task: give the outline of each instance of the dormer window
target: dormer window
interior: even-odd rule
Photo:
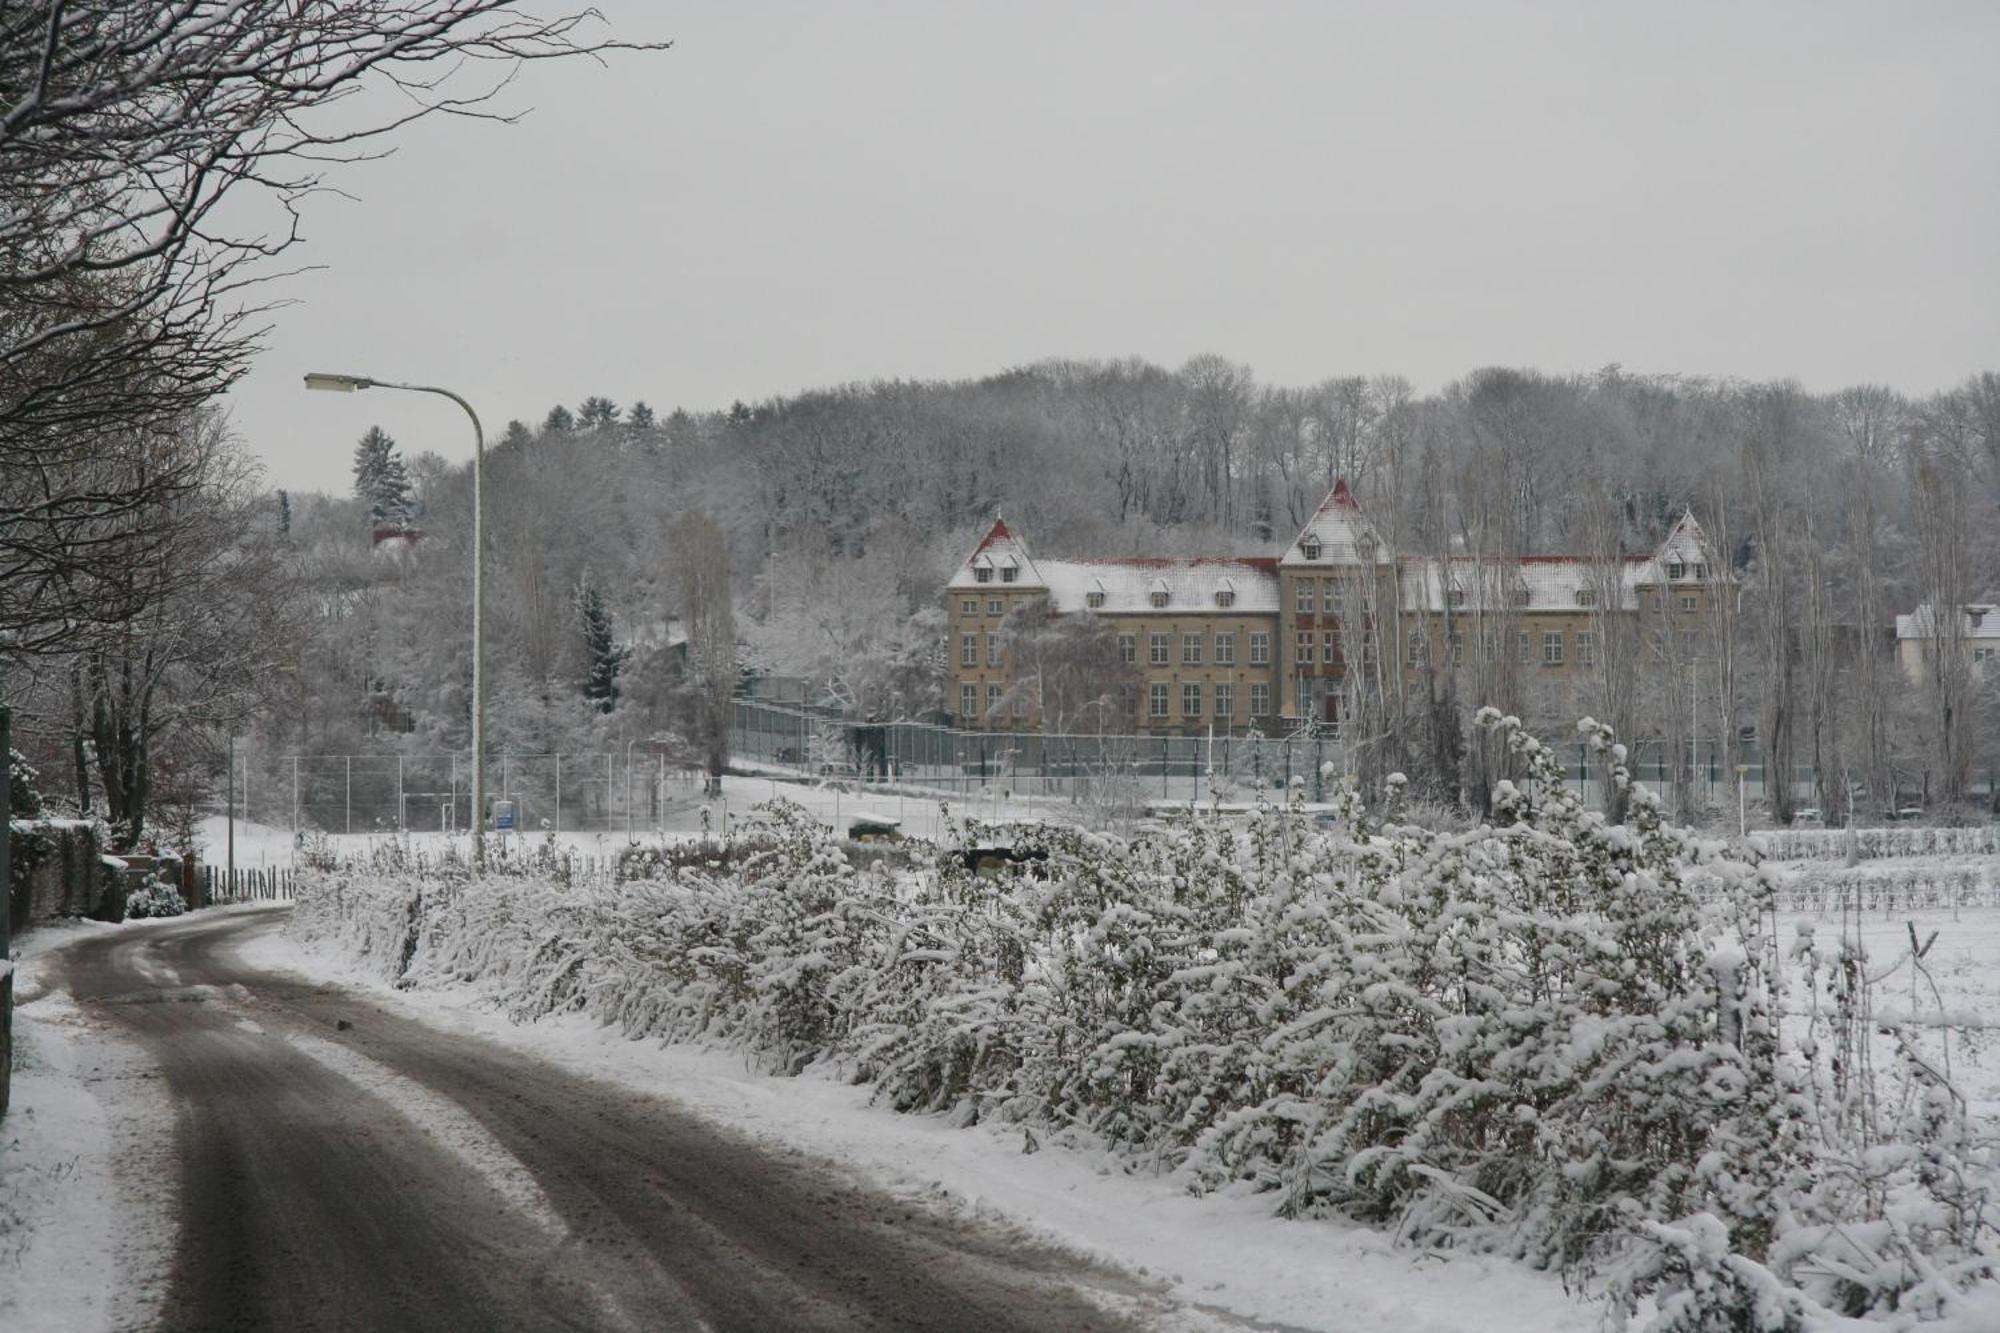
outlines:
[[[1232,607],[1235,601],[1235,594],[1233,590],[1221,589],[1215,593],[1215,602],[1218,607]]]
[[[1017,566],[1009,565],[1002,568],[1002,583],[1013,583],[1018,580],[1019,570]]]
[[[1686,575],[1686,565],[1678,560],[1669,562],[1667,568],[1668,578],[1673,581],[1682,580]]]
[[[1518,587],[1513,590],[1511,600],[1513,605],[1517,607],[1526,607],[1532,604],[1532,591],[1525,587]]]
[[[1447,590],[1446,599],[1448,606],[1455,608],[1463,607],[1466,602],[1466,594],[1463,589],[1454,588]]]
[[[1086,606],[1093,610],[1102,608],[1105,602],[1105,592],[1097,590],[1093,590],[1086,593]]]
[[[1595,606],[1597,602],[1596,590],[1591,588],[1579,588],[1576,593],[1576,601],[1579,606],[1588,607]]]
[[[1692,576],[1695,580],[1700,581],[1704,580],[1706,576],[1705,565],[1701,563],[1696,563],[1692,565]]]
[[[1168,605],[1169,597],[1168,592],[1157,590],[1149,593],[1149,603],[1154,608],[1163,608]]]
[[[993,572],[990,566],[981,565],[974,568],[975,581],[982,584],[991,583]]]
[[[1308,537],[1301,542],[1301,552],[1304,558],[1309,561],[1316,561],[1320,559],[1322,554],[1322,545],[1316,538]]]

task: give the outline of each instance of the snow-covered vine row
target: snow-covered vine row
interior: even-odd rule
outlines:
[[[1775,829],[1755,833],[1754,842],[1770,859],[1836,861],[1928,856],[2000,856],[2000,826],[1938,827],[1903,825],[1892,827],[1845,829]]]
[[[1917,911],[1936,909],[2000,908],[2000,862],[1992,859],[1959,863],[1929,861],[1864,863],[1853,867],[1808,866],[1802,871],[1778,874],[1777,902],[1784,910],[1835,913],[1843,911],[1884,912]]]
[[[818,1063],[873,1086],[887,1105],[1093,1136],[1202,1190],[1248,1181],[1288,1212],[1330,1210],[1393,1224],[1414,1239],[1489,1247],[1594,1278],[1622,1309],[1649,1295],[1656,1329],[1801,1329],[1815,1314],[1939,1314],[1994,1275],[1997,1249],[1986,1201],[1993,1154],[1913,1036],[1897,1041],[1892,1069],[1868,1074],[1867,967],[1843,942],[1773,938],[1774,880],[1760,867],[1668,827],[1636,788],[1630,824],[1610,825],[1568,793],[1553,757],[1509,719],[1486,716],[1528,774],[1501,792],[1495,824],[1460,833],[1369,822],[1351,799],[1340,831],[1323,832],[1289,809],[1265,809],[1243,829],[1200,825],[1134,840],[1054,828],[1010,832],[1047,855],[1031,872],[984,880],[943,851],[912,871],[859,863],[795,810],[771,807],[752,851],[709,865],[664,860],[615,888],[387,868],[323,874],[299,892],[294,928],[409,986],[470,986],[521,1019],[581,1011],[634,1037],[731,1044],[793,1074]],[[1810,1013],[1812,1041],[1788,1041],[1779,1013]],[[1622,775],[1623,749],[1588,722],[1583,731]]]

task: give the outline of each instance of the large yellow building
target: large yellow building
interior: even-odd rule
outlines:
[[[1541,555],[1499,563],[1467,557],[1397,558],[1341,480],[1297,536],[1275,557],[1239,558],[1038,560],[1004,521],[996,521],[948,582],[954,715],[963,727],[1016,730],[1042,728],[1036,693],[1022,686],[1003,622],[1020,605],[1045,597],[1053,613],[1101,616],[1116,637],[1121,677],[1104,731],[1194,735],[1256,729],[1274,735],[1311,724],[1334,724],[1355,680],[1415,675],[1430,667],[1511,656],[1510,670],[1552,686],[1596,666],[1606,628],[1651,612],[1686,636],[1700,623],[1717,570],[1693,516],[1683,516],[1653,554],[1604,560]]]

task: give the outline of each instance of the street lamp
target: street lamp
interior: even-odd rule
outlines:
[[[473,526],[472,780],[472,860],[475,871],[484,869],[485,793],[485,706],[482,675],[483,651],[483,553],[482,508],[483,431],[476,413],[462,396],[441,387],[383,381],[363,376],[310,372],[303,377],[307,390],[345,392],[377,388],[423,393],[448,398],[462,408],[471,422],[475,435]]]

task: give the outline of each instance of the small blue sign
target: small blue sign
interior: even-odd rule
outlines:
[[[516,826],[516,809],[514,801],[496,801],[493,806],[494,826],[497,831],[512,831]]]

